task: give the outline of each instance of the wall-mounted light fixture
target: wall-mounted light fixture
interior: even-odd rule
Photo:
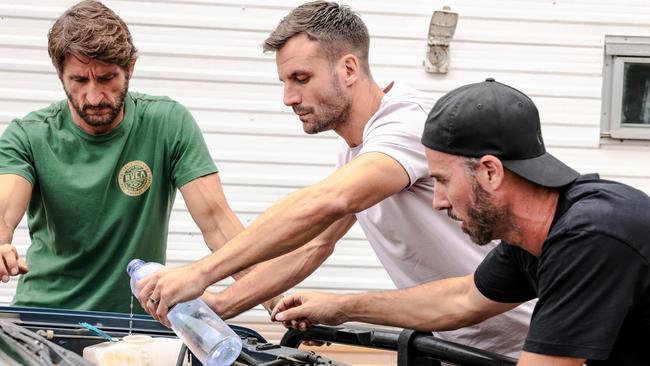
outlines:
[[[444,6],[442,11],[437,10],[432,14],[427,40],[427,51],[423,65],[426,71],[430,73],[447,73],[450,62],[450,58],[449,45],[454,35],[458,19],[458,14],[450,11],[450,6]]]

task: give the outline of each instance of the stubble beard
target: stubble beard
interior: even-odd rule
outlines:
[[[469,221],[463,230],[469,235],[471,240],[479,246],[483,246],[489,243],[494,239],[497,239],[495,232],[498,227],[506,227],[511,226],[511,217],[507,209],[497,207],[491,202],[489,193],[483,189],[477,181],[473,179],[472,186],[472,193],[468,210]]]
[[[64,90],[68,99],[79,116],[89,125],[95,127],[101,127],[111,125],[122,110],[128,89],[129,84],[129,80],[127,79],[123,88],[117,98],[115,104],[112,104],[108,102],[103,102],[95,106],[87,105],[81,107],[64,86]],[[105,117],[99,116],[92,116],[86,113],[87,110],[98,109],[103,109],[108,107],[110,111]]]
[[[321,112],[319,116],[313,115],[314,120],[307,122],[303,122],[303,129],[306,134],[316,134],[328,130],[332,130],[345,123],[348,119],[350,114],[351,104],[350,100],[343,92],[337,79],[333,76],[330,90],[329,90],[325,99],[320,102],[320,110]],[[298,113],[304,111],[313,113],[313,108],[304,109],[299,106],[293,106],[294,112]]]

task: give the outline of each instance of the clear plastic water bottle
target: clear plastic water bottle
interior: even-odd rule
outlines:
[[[236,360],[242,349],[242,343],[240,338],[230,327],[199,298],[190,301],[177,304],[170,310],[167,316],[172,326],[173,331],[205,366],[219,366],[230,365]],[[127,272],[131,278],[131,285],[132,293],[137,296],[135,283],[158,270],[164,268],[163,264],[152,262],[145,262],[139,259],[134,259],[127,265]]]

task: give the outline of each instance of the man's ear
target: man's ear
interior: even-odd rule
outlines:
[[[345,54],[341,59],[345,74],[344,75],[345,86],[350,86],[355,83],[359,76],[360,71],[360,66],[358,58],[352,54]]]
[[[479,161],[479,165],[477,169],[477,180],[484,190],[491,192],[498,190],[503,184],[505,176],[505,169],[500,159],[492,155],[484,155]]]

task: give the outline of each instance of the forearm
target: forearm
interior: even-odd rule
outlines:
[[[225,212],[218,215],[224,215],[217,218],[217,226],[201,230],[206,244],[210,249],[213,252],[221,248],[226,243],[244,230],[243,226],[235,214],[230,209]],[[237,280],[241,278],[253,268],[247,268],[231,275]]]
[[[317,185],[297,192],[283,199],[263,214],[242,233],[238,235],[219,250],[197,263],[198,269],[206,279],[213,283],[222,279],[228,275],[239,271],[257,263],[271,259],[289,252],[308,242],[322,232],[335,221],[347,213],[346,208],[334,198],[335,194],[321,190]]]
[[[11,243],[13,239],[13,235],[15,228],[16,227],[10,227],[6,222],[3,217],[0,217],[0,244],[2,244]]]
[[[11,243],[15,229],[26,211],[31,195],[31,184],[22,177],[11,174],[0,174],[0,244]]]
[[[401,165],[394,159],[384,154],[373,152],[360,155],[318,184],[300,190],[279,201],[263,214],[244,231],[219,250],[197,264],[195,270],[212,283],[252,265],[284,254],[313,239],[337,220],[351,214],[359,212],[404,189],[409,184],[409,178]]]
[[[205,242],[212,252],[213,252],[219,249],[230,240],[237,236],[241,232],[245,229],[235,214],[230,210],[212,214],[215,218],[215,224],[207,227],[200,227]]]
[[[190,213],[201,232],[205,242],[212,252],[216,251],[242,231],[244,230],[243,226],[236,215],[229,206],[221,186],[221,181],[217,173],[197,178],[189,182],[180,189]],[[233,277],[240,278],[245,272],[233,274]]]
[[[222,190],[219,178],[217,174],[213,174],[208,176],[198,178],[180,188],[189,211],[202,234],[205,242],[212,252],[216,251],[242,231],[245,230],[239,219],[229,206]]]
[[[269,261],[257,265],[248,273],[226,289],[218,296],[224,300],[218,311],[223,318],[231,318],[259,304],[263,304],[267,308],[271,299],[298,284],[312,273],[331,253],[331,246],[325,243],[316,243],[312,242],[299,249]]]
[[[524,351],[517,365],[520,366],[582,366],[587,359],[582,358],[578,358],[555,356],[538,354]]]
[[[467,276],[436,281],[410,288],[390,291],[374,292],[342,296],[339,301],[348,321],[355,321],[392,326],[424,331],[440,331],[451,330],[478,323],[486,318],[485,314],[472,308],[467,299],[470,284],[473,280],[471,276]]]

